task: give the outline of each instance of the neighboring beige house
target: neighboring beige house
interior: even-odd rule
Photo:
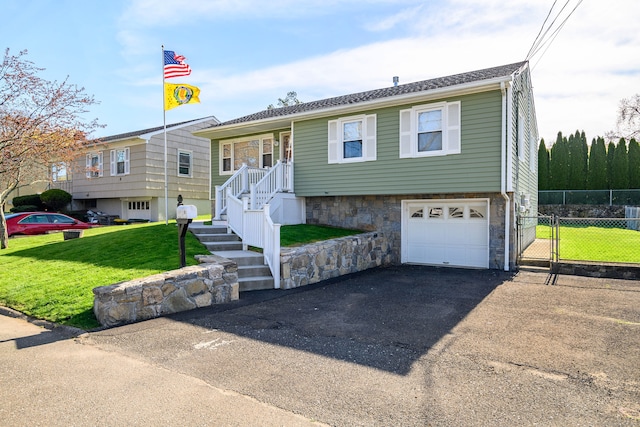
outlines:
[[[53,187],[63,189],[73,195],[72,209],[77,210],[90,210],[126,219],[161,221],[175,216],[178,195],[183,196],[183,203],[197,206],[198,214],[211,214],[210,191],[210,139],[194,136],[192,132],[218,125],[219,121],[213,116],[166,126],[167,184],[167,198],[165,206],[165,167],[164,163],[165,147],[164,126],[147,129],[99,138],[95,145],[85,150],[72,167],[53,170]]]

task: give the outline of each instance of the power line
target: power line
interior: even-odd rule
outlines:
[[[538,33],[535,38],[533,43],[528,52],[526,58],[529,58],[531,53],[544,28],[558,0],[554,0],[554,1]]]
[[[532,45],[526,57],[526,60],[530,60],[544,47],[546,47],[538,59],[536,63],[539,63],[542,58],[557,36],[568,20],[584,0],[579,0],[573,8],[557,27],[549,34],[558,19],[562,13],[569,4],[571,0],[567,0],[560,10],[556,14],[549,26],[545,30],[545,26],[550,17],[558,0],[554,0],[553,4],[543,23],[541,28]]]

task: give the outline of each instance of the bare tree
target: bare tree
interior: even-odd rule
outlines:
[[[36,182],[51,179],[50,169],[53,163],[70,163],[88,143],[87,138],[92,131],[100,127],[96,119],[88,121],[82,117],[91,105],[97,104],[93,97],[85,94],[84,89],[68,83],[68,78],[61,82],[45,80],[38,75],[44,69],[36,67],[34,63],[26,59],[27,51],[22,51],[15,55],[11,55],[7,47],[0,68],[0,250],[8,247],[8,241],[4,208],[11,192],[18,188],[30,185]]]
[[[276,107],[272,104],[271,104],[267,107],[267,111],[278,107],[283,107],[288,106],[297,105],[301,103],[302,102],[297,99],[297,92],[295,91],[292,91],[288,92],[285,98],[278,98],[278,106]]]
[[[640,94],[636,94],[629,98],[625,98],[621,100],[618,109],[617,127],[615,131],[608,132],[606,136],[611,141],[623,138],[627,140],[640,138]]]

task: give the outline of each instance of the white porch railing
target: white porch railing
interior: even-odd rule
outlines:
[[[255,184],[251,185],[250,190],[250,203],[251,209],[261,209],[277,193],[293,191],[293,163],[283,163],[279,161]]]
[[[264,205],[262,210],[253,210],[249,209],[249,198],[245,196],[242,200],[230,195],[228,197],[228,227],[242,239],[243,250],[247,250],[249,246],[253,246],[263,248],[264,263],[268,265],[274,279],[274,288],[280,288],[280,224],[275,224],[272,220],[270,214],[270,208],[269,204]]]
[[[248,193],[252,185],[260,181],[270,170],[252,167],[243,164],[241,168],[232,175],[223,185],[215,186],[215,215],[214,219],[218,220],[221,219],[221,215],[227,213],[227,204],[228,196],[232,196],[239,199],[242,193]]]
[[[263,248],[264,263],[268,265],[273,276],[275,289],[280,287],[280,224],[274,222],[271,216],[271,208],[269,203],[278,193],[293,192],[293,164],[278,161],[275,166],[269,169],[262,169],[250,168],[245,165],[239,170],[222,186],[216,186],[216,219],[220,219],[220,214],[227,213],[227,227],[242,239],[243,249],[247,250],[248,246]],[[288,223],[304,223],[304,205],[295,200],[295,195],[290,194],[291,201],[287,202],[293,220],[284,219]],[[276,210],[282,210],[284,201],[276,199]],[[279,217],[287,218],[280,212]]]

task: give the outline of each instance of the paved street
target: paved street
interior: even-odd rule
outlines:
[[[261,291],[241,296],[241,302],[67,338],[64,330],[46,330],[20,319],[0,315],[0,425],[261,425],[411,426],[488,425],[603,425],[640,426],[640,282],[589,278],[523,271],[514,276],[505,272],[402,266],[369,271],[328,283],[290,291]]]

